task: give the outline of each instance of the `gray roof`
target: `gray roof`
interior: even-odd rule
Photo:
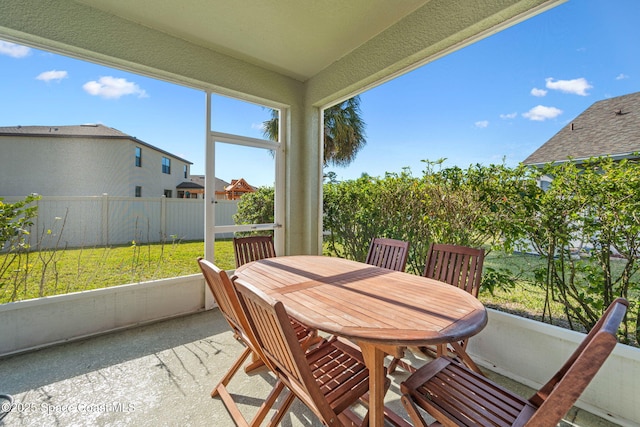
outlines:
[[[216,177],[215,180],[215,191],[220,192],[224,192],[226,187],[230,185],[229,183]],[[205,176],[203,175],[190,175],[190,177],[191,181],[200,185],[204,188],[205,180]]]
[[[83,125],[59,126],[22,126],[0,127],[0,136],[26,136],[49,137],[75,138],[80,137],[102,138],[113,139],[129,139],[137,143],[145,146],[184,162],[194,164],[187,160],[159,148],[120,131],[116,129],[99,124],[85,124]]]
[[[176,188],[178,188],[183,189],[181,188],[190,189],[204,189],[204,186],[201,185],[195,182],[186,181],[179,184],[178,184]]]
[[[594,157],[609,156],[614,158],[635,157],[631,154],[640,151],[640,92],[603,100],[593,104],[528,157],[523,163],[531,165],[539,165],[547,163],[566,161],[570,159],[578,161]]]

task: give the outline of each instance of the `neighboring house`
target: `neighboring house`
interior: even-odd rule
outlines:
[[[182,198],[193,199],[204,198],[204,186],[192,180],[191,181],[185,182],[178,184],[177,189],[177,197]]]
[[[225,199],[230,200],[237,200],[245,194],[255,192],[256,188],[250,185],[242,178],[237,180],[233,179],[231,184],[225,187]]]
[[[595,157],[609,156],[615,160],[620,160],[624,158],[638,158],[640,150],[640,92],[603,100],[593,104],[528,157],[523,163],[527,165],[540,166],[547,163],[572,161],[579,162]]]
[[[250,185],[242,178],[232,180],[231,184],[215,177],[215,199],[220,200],[236,200],[246,193],[255,192],[256,188]],[[204,175],[192,175],[190,178],[193,183],[200,186],[204,189],[205,180]]]
[[[115,129],[102,125],[93,125],[71,126],[30,126],[0,127],[0,196],[25,196],[34,192],[46,196],[94,196],[106,193],[111,196],[138,197],[158,197],[164,195],[169,198],[176,198],[184,188],[180,185],[187,181],[192,163]]]

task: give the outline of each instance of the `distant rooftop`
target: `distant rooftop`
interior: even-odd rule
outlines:
[[[80,137],[128,139],[152,149],[170,156],[181,161],[191,164],[194,164],[189,161],[129,135],[116,129],[100,124],[85,124],[81,125],[59,126],[22,126],[0,127],[0,136],[27,136],[75,138]]]
[[[594,157],[610,156],[614,158],[639,157],[633,153],[640,152],[640,92],[630,94],[596,102],[563,128],[525,160],[523,164],[538,165],[554,162],[562,162],[570,159],[578,161]]]

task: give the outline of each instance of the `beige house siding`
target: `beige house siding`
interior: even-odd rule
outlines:
[[[158,197],[163,195],[165,189],[172,191],[172,197],[177,197],[176,186],[184,181],[184,165],[189,173],[190,163],[175,156],[156,150],[148,145],[129,139],[120,138],[66,137],[48,137],[29,135],[0,135],[0,196],[24,196],[33,193],[49,196],[97,196],[106,193],[113,196],[135,197],[135,186],[142,186],[142,197]],[[162,157],[171,159],[171,174],[166,174],[162,172]],[[142,151],[142,167],[135,166],[135,147],[140,147]]]

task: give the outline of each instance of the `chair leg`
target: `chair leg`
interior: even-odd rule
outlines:
[[[399,358],[394,357],[389,365],[387,369],[388,373],[390,374],[394,373],[396,369],[398,366],[405,370],[406,372],[411,373],[415,372],[416,368],[405,362]]]
[[[249,374],[253,371],[264,366],[264,362],[254,353],[252,351],[252,358],[251,363],[247,364],[244,369],[245,373]]]
[[[461,359],[464,364],[470,369],[475,372],[483,376],[485,375],[476,364],[466,352],[463,347],[458,341],[450,343],[454,354]]]
[[[444,344],[436,346],[436,350],[430,347],[419,347],[420,351],[427,356],[435,358],[443,356],[447,356],[465,365],[473,371],[484,376],[484,374],[477,365],[466,352],[466,341],[461,342],[452,342],[448,345]]]
[[[414,426],[425,427],[429,427],[425,421],[420,415],[417,408],[411,399],[408,395],[404,394],[401,398],[402,403],[410,417]]]
[[[316,333],[310,335],[300,343],[303,350],[307,351],[312,349],[322,344],[325,340],[326,339],[321,336],[320,336]]]
[[[288,394],[284,399],[281,405],[277,408],[275,413],[269,422],[268,426],[273,427],[277,426],[281,423],[282,419],[288,410],[295,399],[296,395],[288,389]]]
[[[400,359],[394,357],[391,362],[388,366],[387,370],[389,374],[391,374],[395,372],[396,368],[400,361]]]
[[[212,398],[217,396],[220,394],[220,390],[224,388],[242,365],[247,358],[252,353],[251,349],[247,347],[229,370],[212,391],[211,396]]]
[[[269,395],[265,400],[252,420],[249,426],[260,426],[262,422],[274,404],[281,393],[285,389],[285,385],[282,381],[278,381],[276,385],[272,391]],[[290,391],[289,394],[285,399],[285,401],[289,399],[289,395],[294,395]],[[276,416],[278,413],[279,409],[276,410]]]

